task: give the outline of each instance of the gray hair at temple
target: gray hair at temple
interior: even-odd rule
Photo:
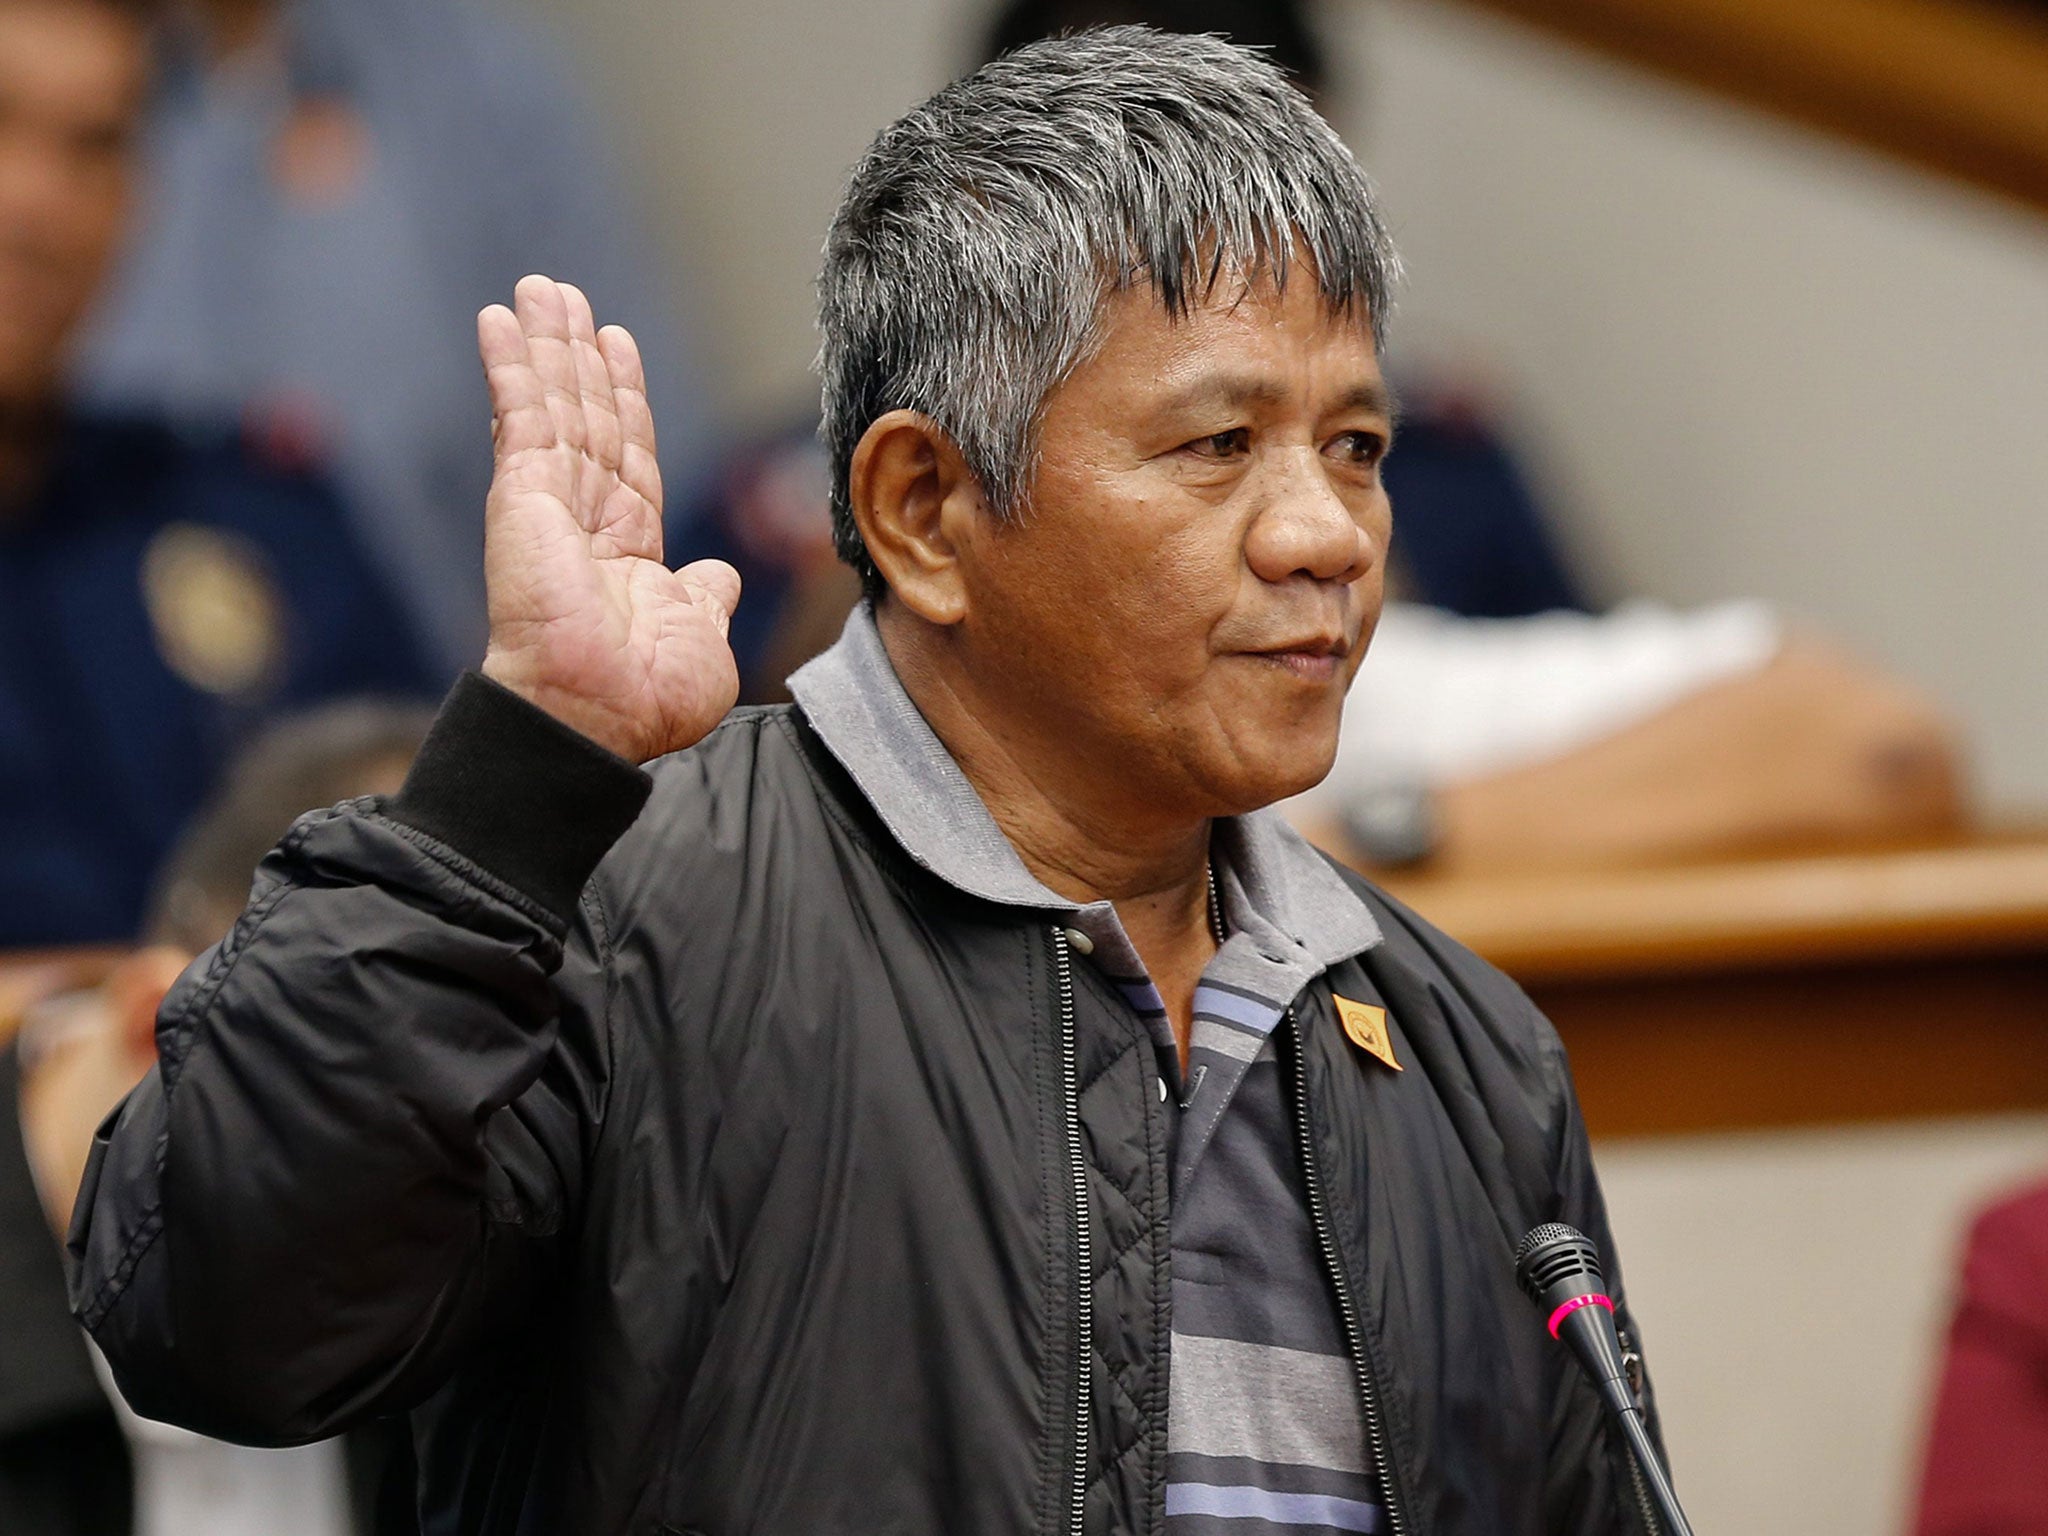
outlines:
[[[820,289],[822,431],[831,459],[835,544],[872,599],[886,590],[854,522],[848,484],[853,453],[870,424],[892,409],[924,414],[953,440],[996,513],[1014,516],[1028,491],[1045,399],[1094,349],[1106,299],[1142,282],[1177,319],[1225,283],[1286,282],[1296,260],[1307,260],[1330,314],[1366,323],[1382,345],[1398,262],[1368,179],[1335,133],[1263,55],[1214,38],[1118,25],[1024,46],[952,84],[882,132],[855,168],[827,240]]]

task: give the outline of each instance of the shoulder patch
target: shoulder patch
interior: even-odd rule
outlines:
[[[247,698],[260,693],[281,674],[285,659],[285,608],[262,555],[252,542],[232,532],[188,522],[169,523],[152,538],[143,556],[139,582],[159,652],[168,668],[193,688],[223,697]]]

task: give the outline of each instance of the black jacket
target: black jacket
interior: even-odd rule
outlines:
[[[290,1442],[330,1434],[372,1413],[415,1406],[429,1532],[901,1534],[1156,1533],[1162,1525],[1169,1326],[1167,1164],[1148,1035],[1109,984],[1071,956],[1057,923],[967,898],[904,857],[798,710],[743,711],[648,780],[480,679],[458,687],[401,796],[305,818],[270,858],[235,934],[180,981],[158,1026],[162,1064],[96,1150],[73,1235],[77,1307],[140,1410],[225,1436]],[[1343,1290],[1399,1531],[1440,1536],[1634,1531],[1626,1468],[1588,1390],[1512,1284],[1511,1242],[1539,1220],[1567,1220],[1613,1251],[1560,1044],[1514,985],[1395,904],[1361,886],[1387,941],[1302,994],[1287,1041],[1315,1207]],[[1361,1059],[1334,1017],[1330,992],[1388,1007],[1400,1076]]]

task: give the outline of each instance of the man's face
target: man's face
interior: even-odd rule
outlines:
[[[147,84],[148,54],[146,32],[138,21],[94,0],[0,0],[0,403],[39,404],[55,386],[65,341],[95,293],[124,228],[129,205],[133,144]]]
[[[1007,720],[1074,748],[1060,758],[1114,782],[1135,813],[1199,816],[1240,813],[1310,787],[1334,760],[1342,701],[1379,613],[1391,509],[1378,470],[1392,434],[1391,408],[1367,327],[1327,315],[1312,275],[1297,267],[1286,290],[1228,291],[1177,323],[1146,288],[1111,300],[1099,351],[1050,396],[1043,415],[1039,462],[1019,519],[988,523],[969,554],[967,641],[978,687]]]

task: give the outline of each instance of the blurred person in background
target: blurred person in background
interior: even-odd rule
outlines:
[[[123,941],[135,932],[150,879],[177,830],[209,791],[234,745],[275,712],[346,693],[421,690],[433,680],[399,607],[360,553],[340,506],[324,487],[231,432],[80,406],[61,384],[67,349],[128,227],[139,127],[150,80],[151,8],[139,0],[0,0],[0,948]]]
[[[1652,864],[1829,847],[1935,840],[1961,832],[1970,819],[1960,751],[1945,713],[1919,690],[1820,637],[1797,631],[1760,603],[1728,603],[1691,612],[1632,602],[1600,615],[1557,613],[1512,620],[1469,620],[1410,603],[1390,603],[1348,703],[1333,771],[1288,810],[1318,841],[1361,864],[1473,873]]]
[[[2048,1536],[2048,1181],[2001,1198],[1978,1216],[1965,1243],[1958,1296],[1935,1400],[1914,1536]]]
[[[300,813],[350,797],[395,791],[432,718],[430,709],[356,700],[284,719],[269,729],[238,759],[222,790],[180,841],[157,884],[143,928],[144,946],[119,960],[99,983],[45,999],[30,1009],[12,1046],[0,1045],[0,1533],[16,1536],[405,1536],[417,1530],[410,1452],[402,1424],[375,1425],[348,1441],[273,1452],[228,1445],[137,1418],[103,1386],[88,1345],[67,1310],[59,1246],[97,1124],[154,1064],[155,1015],[166,990],[185,965],[224,936],[246,901],[255,866]]]
[[[489,483],[490,453],[475,429],[489,414],[466,318],[532,270],[574,270],[598,302],[642,336],[653,390],[671,406],[663,430],[664,471],[682,488],[706,451],[708,405],[652,280],[648,252],[552,48],[507,0],[181,0],[167,36],[165,69],[150,125],[142,228],[80,359],[80,383],[94,401],[173,414],[235,417],[332,474],[368,549],[448,679],[478,652],[485,633],[475,508]]]

